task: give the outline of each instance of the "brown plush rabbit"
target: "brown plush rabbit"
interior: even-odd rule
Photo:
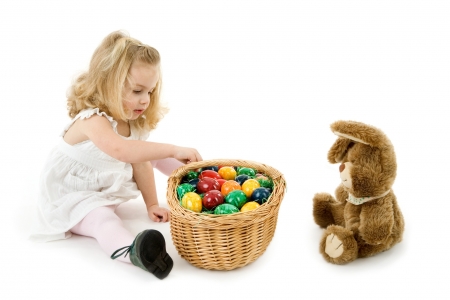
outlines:
[[[352,261],[359,257],[368,257],[389,249],[401,241],[404,229],[404,220],[392,188],[396,175],[396,158],[393,146],[385,134],[376,128],[362,123],[351,121],[337,121],[331,125],[331,129],[338,137],[328,153],[328,159],[330,163],[341,163],[339,167],[341,183],[335,191],[336,199],[327,193],[319,193],[314,196],[313,203],[313,214],[315,222],[320,226],[326,229],[320,243],[320,251],[326,260],[335,264],[344,264]]]

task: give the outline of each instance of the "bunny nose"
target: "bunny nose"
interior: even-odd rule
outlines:
[[[345,169],[345,165],[343,162],[339,167],[339,171],[341,172]]]

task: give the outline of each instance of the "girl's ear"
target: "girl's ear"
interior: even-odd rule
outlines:
[[[353,141],[347,138],[342,137],[338,137],[338,138],[329,150],[328,153],[328,161],[333,164],[341,162],[345,156],[349,147],[351,147],[354,143]]]

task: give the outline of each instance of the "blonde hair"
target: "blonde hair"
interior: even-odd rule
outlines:
[[[123,92],[125,81],[130,81],[129,72],[131,66],[133,62],[139,62],[146,63],[153,66],[159,66],[160,62],[160,56],[158,50],[144,44],[121,31],[117,31],[107,35],[95,51],[91,59],[89,70],[79,76],[72,85],[68,94],[67,105],[69,115],[72,119],[82,110],[88,108],[97,108],[116,119],[127,120],[128,113],[124,108],[123,103],[124,97]],[[155,128],[168,109],[161,104],[160,99],[162,82],[160,73],[159,79],[150,97],[150,102],[149,106],[139,118],[129,122],[140,130],[144,130],[149,131]]]

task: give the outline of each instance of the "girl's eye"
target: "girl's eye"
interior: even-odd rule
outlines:
[[[135,90],[132,92],[137,93],[135,94],[142,92],[140,91]]]

